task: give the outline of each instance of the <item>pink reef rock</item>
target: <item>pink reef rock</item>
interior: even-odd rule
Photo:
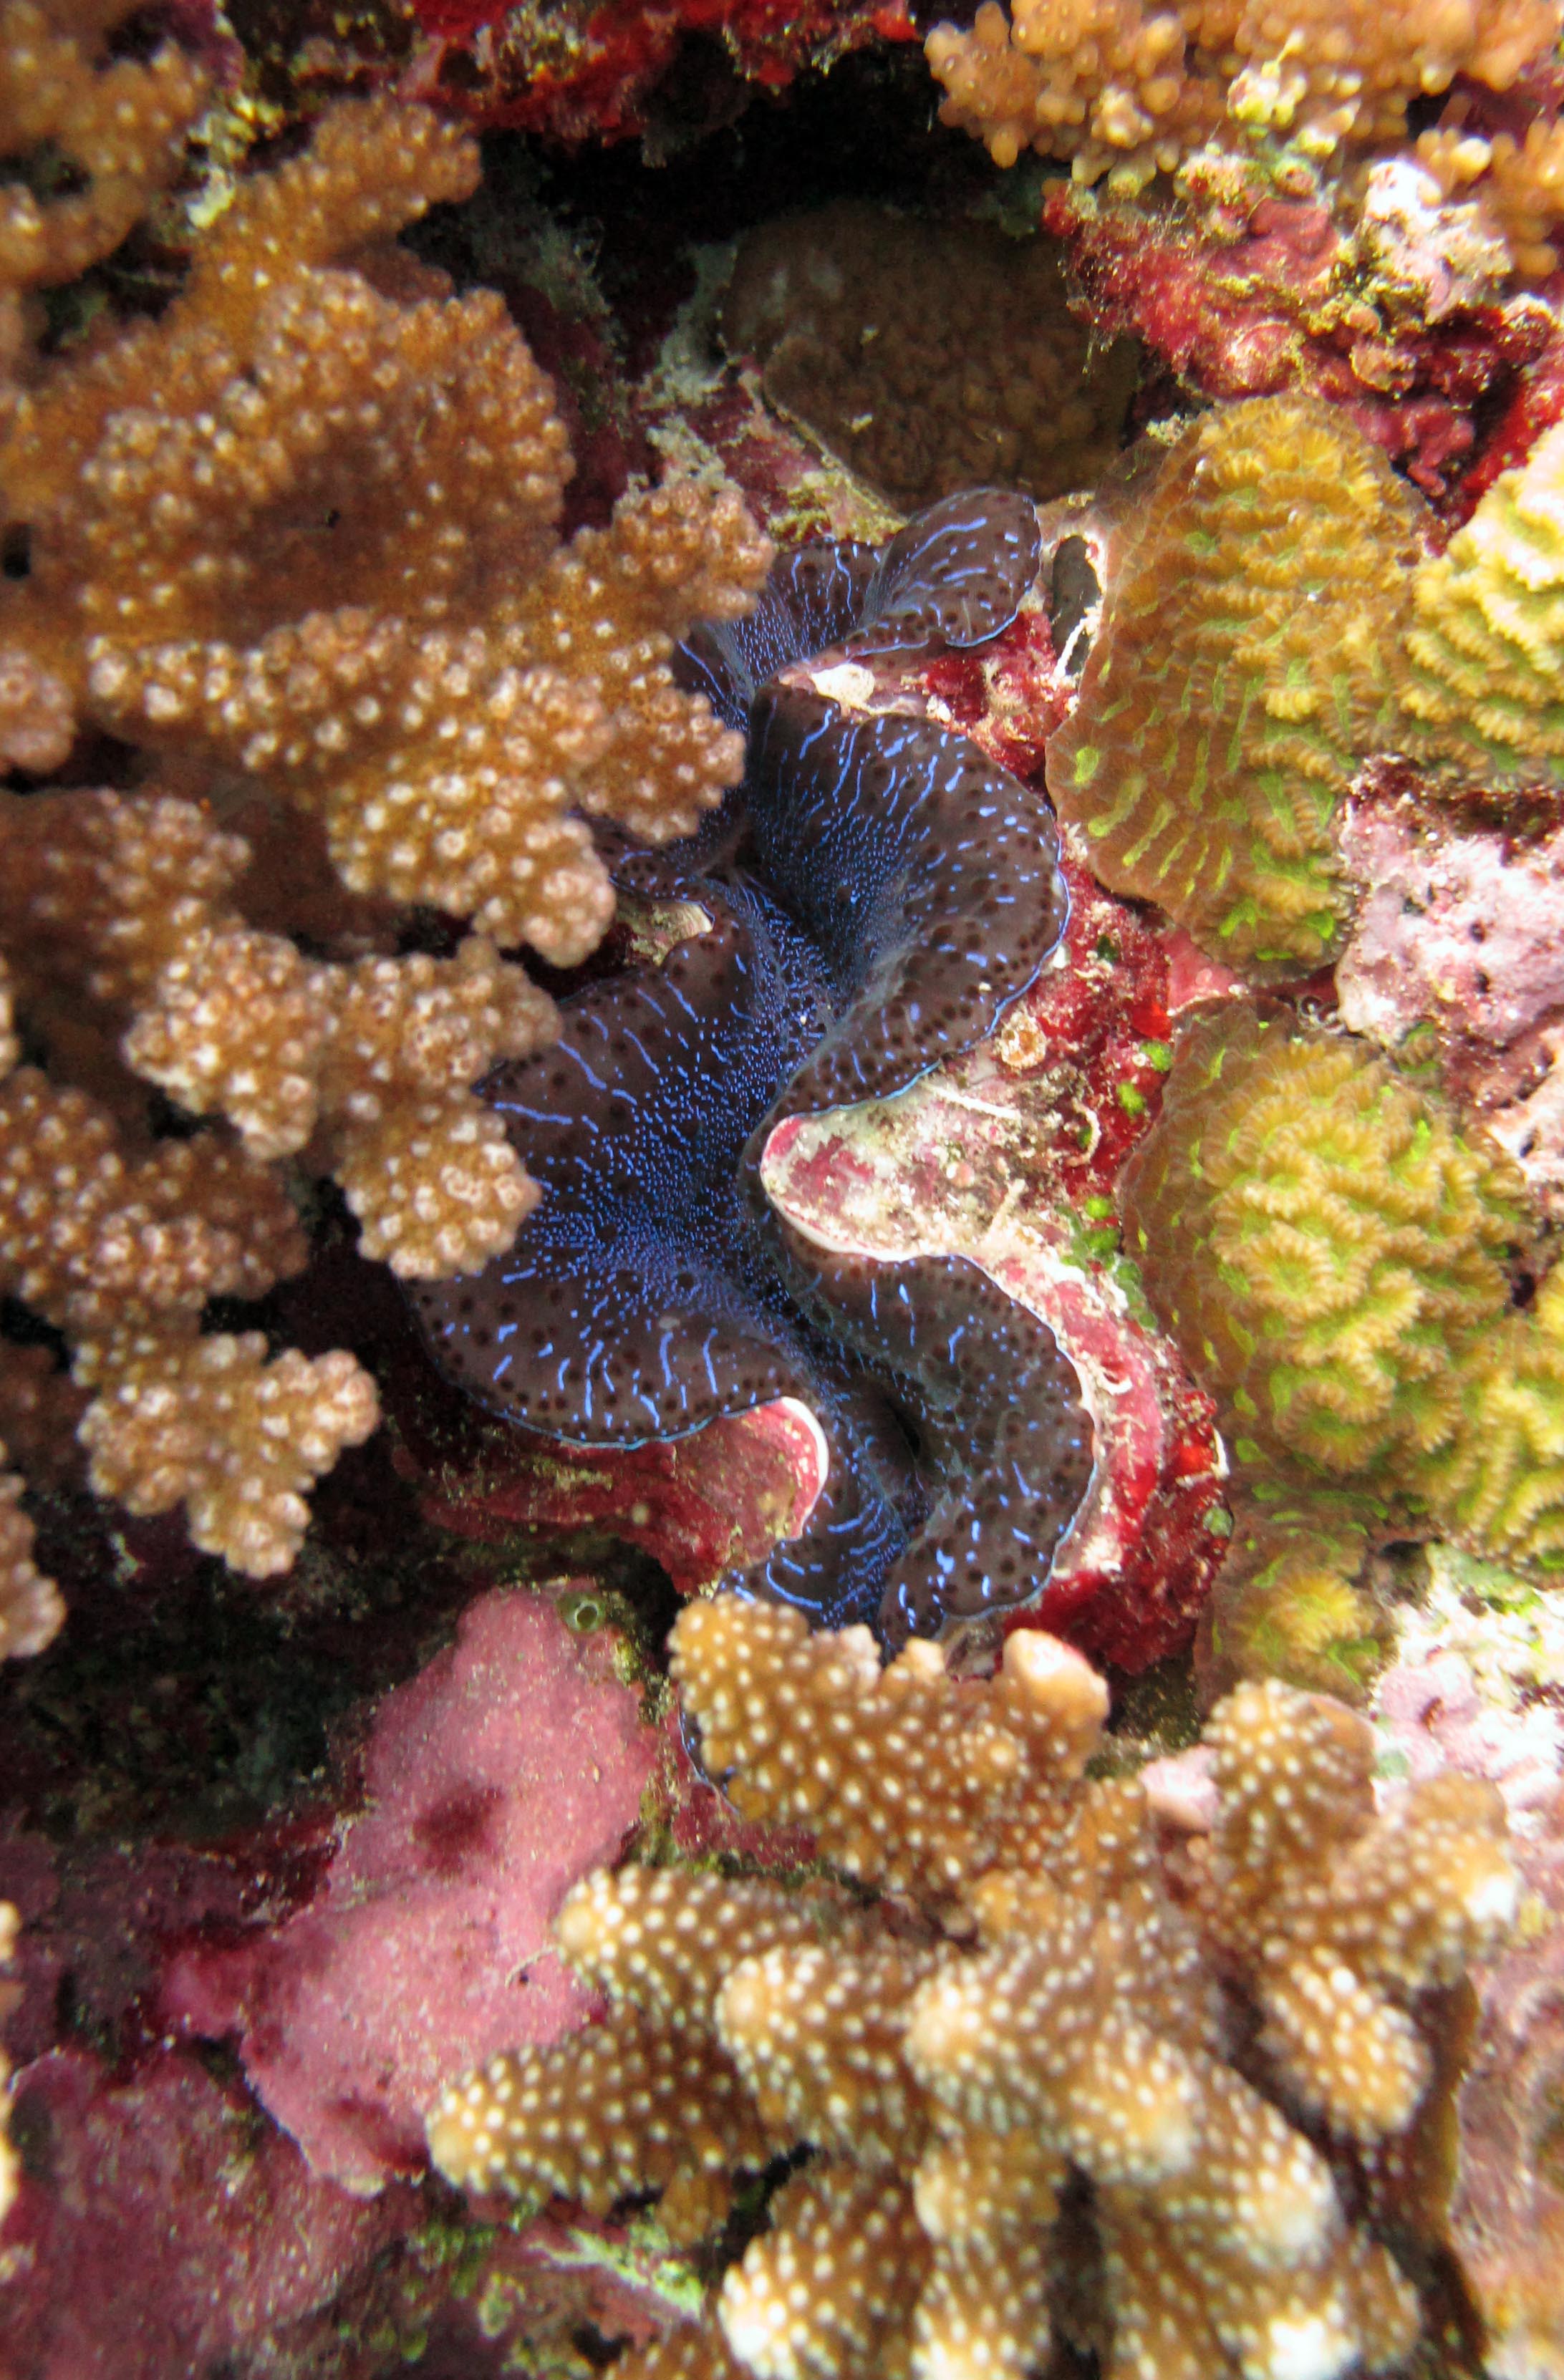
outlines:
[[[1353,933],[1337,968],[1338,1000],[1343,1022],[1408,1057],[1437,1058],[1449,1091],[1516,1158],[1546,1214],[1564,1217],[1564,826],[1524,841],[1513,829],[1477,826],[1421,811],[1411,797],[1385,801],[1371,794],[1347,813],[1340,836],[1343,859],[1366,889]]]
[[[1221,401],[1303,387],[1341,407],[1441,508],[1468,510],[1462,481],[1476,462],[1473,411],[1507,406],[1553,337],[1552,315],[1537,298],[1501,290],[1504,259],[1471,205],[1444,205],[1433,183],[1404,159],[1371,176],[1356,225],[1332,201],[1305,160],[1291,154],[1270,173],[1216,149],[1186,161],[1177,201],[1124,198],[1061,182],[1049,183],[1043,208],[1043,228],[1066,242],[1099,336],[1137,335],[1194,395]]]
[[[556,1536],[603,1531],[638,1547],[661,1564],[680,1594],[709,1589],[729,1571],[764,1559],[778,1537],[801,1530],[823,1484],[825,1451],[821,1431],[805,1406],[785,1398],[740,1415],[720,1419],[690,1438],[625,1450],[589,1450],[501,1428],[485,1433],[480,1461],[458,1488],[444,1482],[421,1499],[425,1517],[455,1533],[493,1545],[518,1533]]]
[[[245,2071],[262,2104],[299,2143],[314,2168],[354,2192],[370,2192],[423,2167],[422,2113],[445,2081],[502,2048],[551,2040],[585,2020],[593,2003],[552,1947],[551,1922],[566,1889],[585,1870],[619,1854],[657,1761],[657,1735],[640,1721],[637,1695],[614,1675],[612,1634],[576,1635],[544,1597],[492,1592],[464,1613],[456,1644],[381,1705],[366,1753],[364,1809],[344,1826],[340,1845],[310,1905],[283,1923],[226,1948],[198,1943],[175,1957],[164,1980],[165,2014],[187,2032],[211,2037],[236,2034]]]
[[[162,2051],[127,2080],[116,2080],[93,2053],[69,2048],[39,2058],[19,2078],[12,2131],[25,2145],[25,2181],[0,2239],[0,2371],[24,2380],[160,2380],[222,2370],[304,2370],[310,2343],[328,2353],[333,2341],[330,2307],[346,2284],[407,2229],[418,2211],[410,2192],[392,2190],[371,2207],[313,2175],[294,2143],[263,2123],[241,2089],[216,2080],[188,2053]]]

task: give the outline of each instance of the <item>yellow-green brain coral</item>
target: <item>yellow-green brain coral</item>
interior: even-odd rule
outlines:
[[[1520,1173],[1500,1151],[1463,1139],[1448,1112],[1355,1041],[1265,1018],[1249,1005],[1233,1005],[1200,1024],[1185,1038],[1169,1078],[1163,1115],[1127,1167],[1121,1186],[1130,1252],[1146,1258],[1147,1294],[1197,1370],[1226,1403],[1240,1446],[1306,1460],[1335,1475],[1370,1472],[1400,1455],[1421,1456],[1449,1442],[1461,1424],[1461,1397],[1451,1356],[1507,1314],[1510,1291],[1502,1256],[1524,1235]]]
[[[1049,747],[1048,783],[1062,818],[1085,832],[1093,871],[1112,890],[1156,900],[1212,953],[1256,979],[1298,977],[1332,957],[1350,912],[1329,828],[1361,755],[1394,746],[1402,724],[1397,701],[1413,571],[1422,554],[1423,506],[1365,437],[1323,404],[1301,396],[1255,398],[1203,418],[1178,439],[1110,561],[1109,599],[1074,710]]]

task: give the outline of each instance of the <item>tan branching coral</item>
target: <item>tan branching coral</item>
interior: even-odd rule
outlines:
[[[1315,155],[1405,140],[1409,104],[1448,88],[1458,73],[1499,91],[1551,48],[1560,22],[1552,0],[1475,0],[1475,5],[1430,8],[1425,0],[1394,0],[1384,7],[1349,0],[1183,0],[1159,10],[1134,0],[1012,0],[1008,18],[996,0],[984,0],[969,32],[945,23],[935,28],[925,44],[930,67],[945,90],[941,118],[984,140],[996,162],[1010,166],[1026,148],[1070,162],[1075,178],[1138,190],[1224,127],[1258,123],[1291,130]]]
[[[1257,978],[1303,974],[1332,955],[1350,909],[1329,830],[1360,756],[1393,733],[1401,626],[1420,548],[1417,502],[1363,433],[1317,400],[1289,396],[1255,399],[1205,417],[1174,444],[1110,560],[1109,598],[1073,712],[1049,745],[1048,783],[1062,818],[1084,832],[1092,870],[1113,890],[1158,901],[1213,953]]]
[[[1474,785],[1564,782],[1564,666],[1559,662],[1564,625],[1564,536],[1559,524],[1564,489],[1564,424],[1539,438],[1522,467],[1502,473],[1444,553],[1423,562],[1413,586],[1414,618],[1406,638],[1412,676],[1401,696],[1413,750]]]
[[[1484,220],[1508,246],[1516,274],[1524,281],[1542,283],[1557,269],[1560,258],[1553,235],[1564,217],[1564,126],[1556,121],[1534,121],[1527,127],[1523,140],[1502,131],[1488,139],[1447,117],[1438,128],[1420,135],[1414,153],[1446,197],[1474,201]]]
[[[1083,1774],[1107,1710],[1102,1682],[1055,1639],[1012,1634],[996,1680],[956,1683],[934,1647],[915,1644],[882,1672],[866,1630],[812,1637],[798,1612],[721,1598],[685,1609],[673,1632],[674,1671],[714,1770],[736,1762],[732,1790],[750,1815],[808,1819],[827,1857],[891,1897],[849,1911],[826,1892],[672,1871],[593,1876],[568,1897],[559,1925],[566,1955],[611,2000],[609,2021],[550,2049],[503,2058],[446,2092],[429,2120],[435,2160],[462,2185],[577,2195],[600,2209],[620,2190],[662,2190],[683,2237],[696,2210],[722,2215],[724,2168],[806,2146],[813,2154],[770,2198],[768,2226],[723,2277],[704,2319],[630,2360],[637,2380],[841,2380],[864,2371],[925,2380],[1022,2374],[1045,2363],[1055,2327],[1098,2349],[1109,2380],[1240,2373],[1248,2380],[1316,2380],[1406,2355],[1420,2326],[1416,2293],[1380,2242],[1346,2215],[1330,2161],[1226,2055],[1235,1994],[1261,2026],[1259,2075],[1310,2105],[1339,2138],[1374,2145],[1404,2131],[1430,2090],[1425,1994],[1494,1949],[1518,1900],[1497,1795],[1442,1778],[1376,1817],[1371,1730],[1339,1705],[1274,1685],[1229,1698],[1210,1727],[1220,1806],[1215,1831],[1174,1888],[1139,1784]]]
[[[842,202],[761,226],[742,242],[723,311],[723,334],[731,349],[758,356],[769,398],[804,421],[896,504],[910,511],[962,488],[993,480],[1021,486],[1041,500],[1096,483],[1114,456],[1136,366],[1129,345],[1099,351],[1069,310],[1058,252],[1040,239],[1019,243],[988,225],[931,223],[857,201]]]
[[[67,283],[115,249],[157,196],[173,185],[183,163],[185,137],[203,99],[203,79],[192,62],[172,42],[164,42],[145,63],[109,56],[109,34],[134,10],[122,0],[6,0],[0,11],[0,151],[13,170],[47,150],[78,184],[48,196],[27,178],[0,184],[0,308],[21,292]]]
[[[40,1572],[33,1560],[33,1525],[18,1506],[26,1483],[15,1473],[5,1470],[6,1450],[0,1442],[0,1658],[28,1656],[42,1650],[55,1636],[64,1618],[64,1606],[54,1582]]]
[[[556,525],[571,461],[550,389],[493,291],[407,303],[328,261],[394,232],[434,199],[467,195],[478,174],[473,144],[420,112],[370,101],[339,107],[304,157],[247,189],[198,252],[186,289],[160,322],[126,333],[109,376],[100,357],[59,368],[0,445],[0,483],[30,537],[30,574],[0,599],[0,645],[64,688],[77,708],[136,743],[250,772],[277,797],[321,815],[336,867],[353,889],[435,904],[564,964],[586,955],[612,911],[607,879],[573,805],[603,813],[649,838],[685,832],[739,773],[740,741],[669,675],[672,643],[697,617],[730,617],[747,602],[770,558],[734,496],[684,484],[624,498],[611,528],[560,545]],[[24,727],[39,698],[18,680]]]
[[[9,2061],[0,2049],[0,2220],[4,2219],[15,2199],[20,2180],[19,2160],[9,2138],[7,2125],[11,2101],[11,2072]],[[11,1903],[0,1903],[0,1967],[8,1964],[14,1954],[19,1925],[18,1912]],[[19,1997],[19,1987],[0,1982],[0,2020],[8,2015],[16,1998]]]
[[[32,1400],[79,1432],[93,1488],[145,1512],[184,1502],[197,1542],[256,1576],[286,1567],[298,1545],[309,1484],[374,1425],[374,1390],[350,1355],[271,1354],[258,1334],[199,1335],[209,1296],[257,1296],[304,1261],[304,1242],[274,1162],[289,1158],[340,1183],[368,1255],[421,1280],[472,1269],[506,1246],[538,1195],[499,1118],[471,1088],[501,1059],[536,1052],[555,1032],[553,1006],[497,945],[524,940],[561,965],[585,957],[612,916],[612,892],[582,812],[655,841],[689,831],[739,773],[743,742],[671,677],[673,642],[698,618],[733,617],[762,579],[770,555],[733,492],[680,482],[625,497],[609,526],[561,540],[562,496],[573,465],[552,391],[493,291],[465,294],[386,243],[430,205],[468,196],[479,171],[474,141],[428,111],[377,98],[329,109],[302,155],[249,180],[197,238],[183,285],[164,311],[31,364],[0,431],[0,501],[20,571],[0,583],[0,746],[18,765],[57,771],[82,728],[107,729],[145,756],[132,791],[79,788],[0,797],[0,985],[36,1066],[1,1089],[0,1273],[71,1345],[74,1384]],[[477,927],[437,957],[415,912],[432,905]],[[160,1139],[151,1086],[215,1129]]]
[[[1291,2093],[1334,2130],[1368,2144],[1406,2126],[1431,2077],[1428,2052],[1403,2004],[1409,1992],[1452,1983],[1486,1952],[1517,1912],[1518,1880],[1504,1853],[1505,1817],[1498,1791],[1485,1780],[1447,1773],[1412,1789],[1382,1819],[1374,1819],[1375,1737],[1369,1726],[1340,1706],[1271,1682],[1237,1687],[1207,1725],[1220,1809],[1202,1881],[1201,1916],[1223,1956],[1240,1962],[1264,2022],[1262,2041]]]
[[[291,1567],[309,1516],[303,1494],[335,1463],[343,1447],[361,1443],[379,1423],[375,1385],[351,1354],[340,1349],[312,1361],[292,1348],[270,1362],[264,1334],[190,1336],[149,1332],[83,1342],[76,1364],[77,1378],[99,1390],[78,1432],[91,1456],[90,1483],[137,1513],[163,1512],[184,1503],[192,1541],[250,1578],[270,1576]]]

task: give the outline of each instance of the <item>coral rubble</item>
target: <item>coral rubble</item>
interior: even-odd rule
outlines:
[[[915,1644],[883,1672],[866,1632],[810,1635],[800,1615],[721,1598],[686,1609],[673,1633],[674,1678],[742,1811],[806,1818],[826,1858],[882,1898],[858,1908],[821,1892],[633,1868],[578,1886],[560,1914],[562,1946],[610,2002],[607,2022],[552,2049],[503,2057],[445,2094],[429,2119],[433,2155],[464,2186],[608,2204],[627,2192],[661,2192],[665,2222],[693,2237],[722,2219],[732,2174],[790,2148],[796,2169],[770,2200],[767,2227],[722,2277],[697,2330],[646,2352],[643,2373],[734,2371],[772,2380],[872,2368],[917,2375],[1034,2367],[1058,2329],[1104,2349],[1107,2371],[1329,2374],[1405,2355],[1420,2326],[1416,2292],[1382,2245],[1345,2210],[1330,2161],[1225,2054],[1224,1995],[1237,1993],[1260,2022],[1261,2082],[1318,2112],[1335,2143],[1371,2146],[1405,2131],[1432,2085],[1430,1994],[1502,1940],[1518,1899],[1497,1795],[1481,1783],[1442,1776],[1375,1817],[1372,1730],[1339,1706],[1276,1684],[1239,1690],[1210,1722],[1219,1815],[1202,1857],[1175,1893],[1137,1784],[1084,1779],[1107,1708],[1101,1681],[1053,1638],[1018,1633],[991,1682],[957,1686],[936,1649]],[[1083,2255],[1091,2278],[1061,2291],[1063,2265]],[[1073,2175],[1092,2183],[1089,2219]]]

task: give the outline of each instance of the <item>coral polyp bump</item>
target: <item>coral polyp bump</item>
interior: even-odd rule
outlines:
[[[750,722],[738,865],[692,875],[710,845],[624,863],[626,880],[700,905],[707,927],[650,972],[595,986],[565,1004],[559,1049],[495,1075],[488,1091],[547,1184],[543,1206],[511,1254],[475,1276],[414,1293],[434,1351],[463,1385],[514,1419],[584,1444],[637,1446],[791,1393],[815,1407],[832,1444],[831,1479],[804,1536],[780,1546],[763,1572],[770,1589],[831,1616],[878,1616],[893,1640],[1035,1596],[1090,1476],[1090,1427],[1051,1333],[955,1258],[856,1269],[822,1261],[768,1219],[756,1169],[768,1132],[781,1117],[900,1091],[938,1061],[979,1040],[1036,975],[1064,925],[1064,898],[1047,804],[973,745],[927,719],[857,715],[813,692],[762,681],[830,638],[857,659],[915,646],[978,646],[1012,619],[1038,568],[1039,535],[1029,501],[981,490],[932,508],[876,555],[811,547],[780,561],[753,616],[693,639],[685,670],[727,717]],[[908,1507],[897,1487],[893,1427],[865,1430],[851,1376],[861,1366],[915,1425],[929,1476]]]

